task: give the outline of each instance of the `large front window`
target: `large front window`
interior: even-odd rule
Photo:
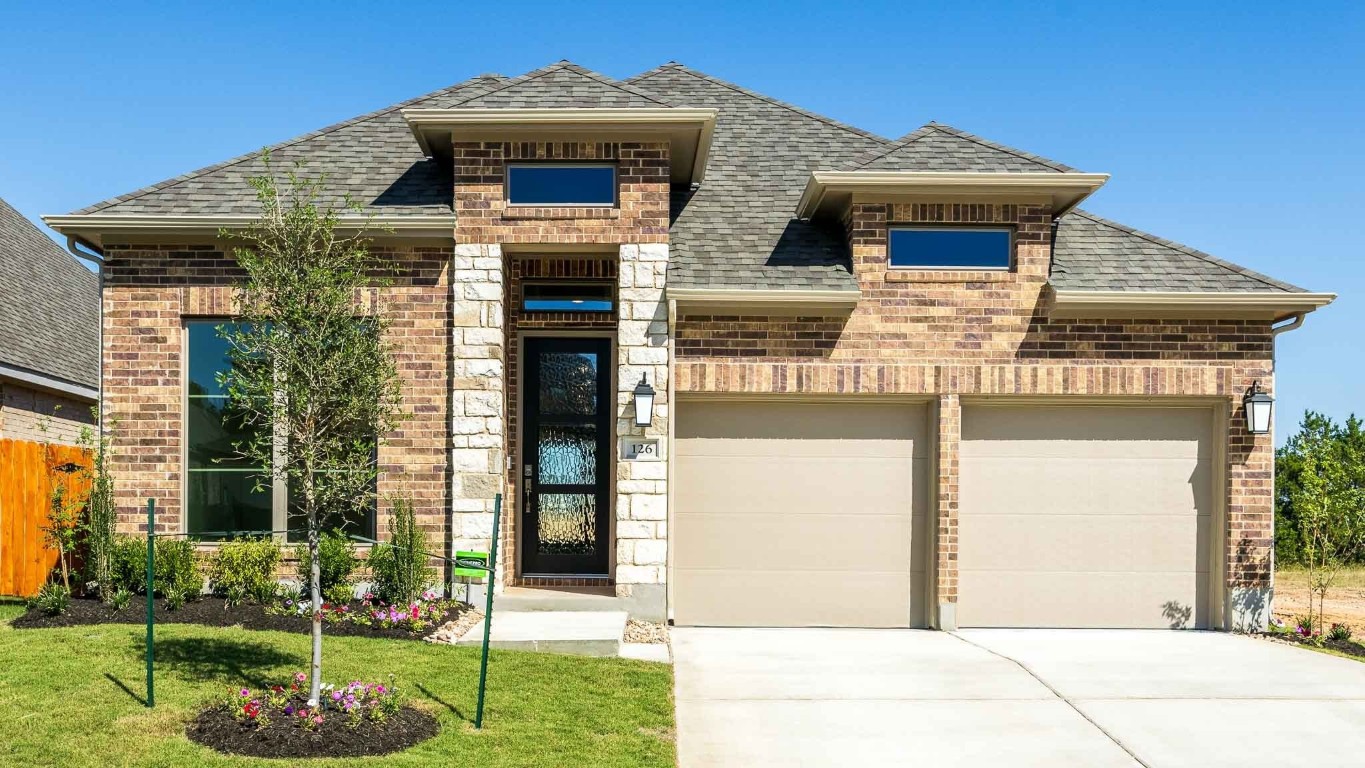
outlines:
[[[185,512],[186,532],[220,539],[225,532],[269,532],[288,531],[288,540],[300,540],[307,523],[301,514],[291,514],[293,490],[267,476],[267,468],[242,457],[235,446],[243,444],[254,435],[240,414],[234,412],[218,381],[218,374],[230,369],[229,343],[217,332],[224,320],[195,320],[186,322],[187,341],[186,456]],[[335,527],[373,539],[375,530],[375,509],[372,501],[362,508],[332,511],[322,523],[323,530]]]

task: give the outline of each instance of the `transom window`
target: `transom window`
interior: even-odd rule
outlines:
[[[186,444],[185,529],[188,534],[208,534],[227,531],[288,531],[288,541],[302,540],[307,523],[301,514],[292,514],[291,489],[264,476],[267,469],[240,456],[234,446],[246,442],[254,433],[241,414],[233,411],[217,377],[230,368],[229,342],[220,336],[217,329],[232,322],[223,320],[193,320],[185,322],[187,341]],[[324,530],[339,528],[371,539],[375,534],[375,510],[372,502],[361,508],[336,511],[321,523]],[[221,538],[212,534],[203,538]]]
[[[615,165],[603,164],[526,163],[508,165],[506,169],[506,200],[513,205],[544,206],[583,206],[606,207],[615,206],[617,201],[617,174]]]
[[[529,312],[565,312],[610,313],[615,309],[613,284],[604,282],[524,282],[522,286],[522,310]]]
[[[889,265],[894,268],[935,269],[981,269],[1006,270],[1011,267],[1013,234],[1010,228],[962,227],[892,227],[888,234]]]

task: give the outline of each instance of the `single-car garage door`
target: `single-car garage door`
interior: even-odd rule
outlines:
[[[960,465],[958,626],[1055,627],[1208,627],[1210,544],[1213,514],[1213,410],[1209,408],[1103,407],[1026,407],[979,405],[963,408]]]
[[[675,622],[686,625],[922,627],[924,620],[926,542],[925,533],[927,446],[925,441],[926,407],[915,404],[749,401],[683,401],[678,404],[674,446],[673,594]]]

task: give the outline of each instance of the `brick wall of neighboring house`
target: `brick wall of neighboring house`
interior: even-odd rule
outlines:
[[[937,399],[940,421],[937,432],[941,461],[937,481],[938,601],[943,605],[957,602],[957,444],[960,437],[960,395],[1185,396],[1223,399],[1230,420],[1227,438],[1227,554],[1229,587],[1253,593],[1267,589],[1271,576],[1273,437],[1246,433],[1239,397],[1255,381],[1273,389],[1272,337],[1268,320],[1150,319],[1049,320],[1046,281],[1049,267],[1050,211],[1044,206],[991,204],[888,204],[856,199],[846,218],[854,271],[864,298],[852,312],[789,316],[686,313],[676,322],[674,382],[678,392],[919,394]],[[1016,229],[1016,257],[1013,271],[956,273],[888,270],[886,261],[888,225],[932,222],[1011,225]]]
[[[504,443],[479,455],[457,456],[454,503],[462,526],[473,534],[485,532],[491,521],[489,500],[493,492],[504,491],[510,503],[513,498],[505,457],[515,455],[516,372],[507,366],[514,365],[518,334],[536,319],[509,316],[506,309],[520,299],[509,272],[523,257],[543,257],[568,247],[605,256],[622,267],[613,274],[621,291],[617,345],[622,367],[632,358],[643,359],[651,353],[630,352],[628,348],[649,345],[663,350],[666,331],[646,321],[649,333],[637,327],[634,312],[654,317],[662,312],[662,282],[667,263],[669,192],[669,155],[667,142],[611,142],[456,142],[452,147],[458,274],[460,248],[482,256],[487,268],[456,276],[456,317],[485,317],[498,312],[500,334],[480,332],[475,339],[455,338],[455,358],[477,360],[488,375],[478,379],[456,375],[454,398],[457,421],[462,403],[473,397],[483,413],[480,392],[498,391],[507,395],[499,412],[483,415],[487,432],[504,436]],[[519,160],[608,161],[618,167],[618,205],[614,207],[519,207],[507,205],[503,187],[506,162]],[[621,555],[634,557],[635,545],[618,548],[616,592],[623,597],[657,606],[651,613],[663,614],[663,568],[622,569]],[[620,526],[632,513],[632,501],[637,495],[651,498],[638,506],[652,515],[666,478],[635,484],[632,467],[618,467],[617,525],[638,534],[646,526]],[[516,574],[514,530],[517,504],[509,503],[500,543],[508,569],[504,576]],[[617,408],[625,402],[636,381],[618,374]],[[666,391],[669,371],[666,363],[652,370],[655,390]],[[647,530],[662,550],[666,529],[652,524]],[[487,535],[461,537],[472,546],[486,546]],[[633,431],[618,417],[617,435]],[[560,264],[576,263],[568,256]]]
[[[158,530],[183,531],[181,495],[183,484],[184,320],[196,318],[227,317],[233,315],[233,285],[242,278],[240,270],[221,245],[207,244],[111,244],[106,246],[104,313],[104,408],[117,425],[112,434],[111,470],[115,481],[121,531],[145,530],[143,505],[148,497],[158,500]],[[379,302],[393,323],[389,337],[394,346],[402,385],[404,410],[410,415],[379,451],[381,474],[378,532],[386,536],[388,495],[401,491],[412,495],[419,519],[436,545],[446,540],[448,497],[450,287],[447,277],[453,246],[403,244],[372,249],[391,267],[385,274],[391,284],[367,292],[360,311],[369,311]]]
[[[9,439],[70,445],[76,445],[80,439],[82,429],[95,423],[91,410],[94,403],[34,388],[23,383],[0,379],[0,439]]]

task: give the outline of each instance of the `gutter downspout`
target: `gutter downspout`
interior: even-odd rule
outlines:
[[[1272,336],[1278,336],[1279,334],[1299,328],[1303,323],[1306,317],[1307,312],[1299,312],[1294,314],[1289,322],[1278,326],[1272,325],[1271,330]]]
[[[666,520],[667,532],[666,538],[665,593],[665,623],[671,626],[673,621],[674,552],[674,548],[671,542],[675,540],[674,513],[674,500],[676,488],[674,466],[674,449],[676,416],[677,412],[675,377],[676,350],[675,345],[677,314],[677,299],[667,298],[667,312],[668,334],[667,338],[668,362],[667,396],[668,402],[668,424],[666,438],[666,460],[665,469],[667,480],[666,506],[667,514]]]
[[[1277,366],[1278,351],[1274,342],[1275,338],[1282,333],[1296,329],[1303,325],[1307,312],[1299,312],[1294,314],[1290,320],[1280,325],[1272,325],[1271,330],[1272,337],[1271,362],[1272,383]],[[1270,550],[1270,603],[1272,607],[1275,591],[1275,575],[1276,567],[1274,546]],[[1275,473],[1271,472],[1270,484],[1271,499],[1276,498]],[[1274,517],[1272,513],[1272,536],[1273,532]]]
[[[104,423],[103,392],[103,304],[105,284],[105,254],[99,249],[88,242],[79,239],[73,235],[66,235],[66,250],[78,260],[92,262],[96,265],[99,295],[99,305],[97,329],[97,366],[96,399],[97,437],[96,448],[103,446],[105,436],[103,428]],[[77,247],[78,242],[89,250],[83,250]]]

